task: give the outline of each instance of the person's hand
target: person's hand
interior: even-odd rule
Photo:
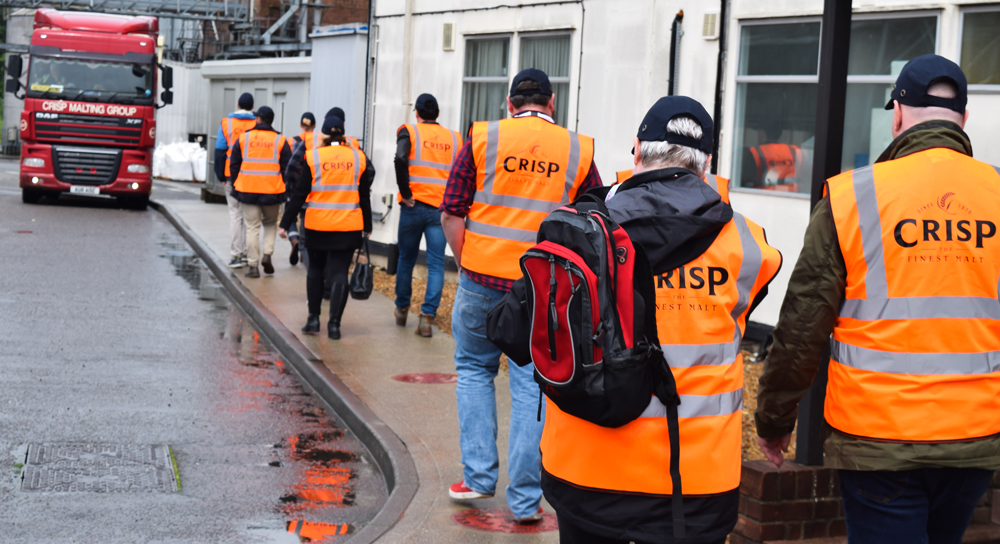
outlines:
[[[363,237],[366,239],[370,238],[371,234],[371,231],[364,231],[363,233]]]
[[[285,229],[279,227],[277,232],[279,236],[283,239],[287,239],[288,237],[287,233]]]
[[[782,466],[784,459],[783,453],[788,451],[791,435],[790,433],[781,437],[775,438],[768,438],[758,437],[758,443],[766,457],[770,461],[780,468]]]
[[[415,200],[416,199],[411,196],[410,198],[401,200],[403,201],[401,202],[408,207],[412,208],[414,207],[416,202]]]

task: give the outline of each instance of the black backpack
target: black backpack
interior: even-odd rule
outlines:
[[[523,277],[515,282],[513,288],[487,316],[487,337],[516,364],[523,366],[533,361],[535,381],[540,385],[539,418],[541,411],[541,391],[565,413],[604,427],[618,428],[640,417],[654,394],[666,408],[671,454],[669,469],[673,483],[674,537],[683,537],[684,527],[679,465],[678,398],[674,379],[660,347],[656,327],[655,292],[651,267],[641,246],[633,243],[626,232],[610,216],[603,200],[585,194],[574,203],[555,210],[541,223],[536,244],[519,259]]]

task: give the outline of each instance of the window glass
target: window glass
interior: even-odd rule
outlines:
[[[801,23],[763,25],[747,25],[742,28],[740,66],[739,75],[816,75],[818,71],[818,63],[820,39],[820,22],[805,22]]]
[[[893,61],[909,61],[916,57],[935,52],[937,25],[937,17],[912,17],[902,18],[857,20],[852,22],[848,71],[849,75],[891,75]]]
[[[508,91],[509,39],[504,37],[492,39],[475,39],[466,41],[466,58],[463,87],[462,130],[466,132],[473,122],[487,120],[498,120],[504,118],[507,109],[506,98]]]
[[[741,83],[738,87],[737,122],[736,129],[738,154],[733,157],[733,177],[738,186],[777,191],[806,193],[810,192],[811,160],[815,128],[817,84],[757,83]]]
[[[569,34],[551,36],[527,37],[521,39],[520,62],[520,69],[533,68],[542,70],[549,76],[555,95],[555,111],[554,115],[556,122],[562,126],[567,126],[571,43]]]
[[[961,67],[965,74],[969,84],[1000,84],[1000,26],[1000,11],[994,12],[972,12],[963,14],[963,24],[961,58]]]
[[[86,101],[99,100],[103,102],[130,104],[152,104],[153,66],[136,63],[96,61],[37,56],[33,56],[30,65],[28,95],[33,98],[47,98]]]

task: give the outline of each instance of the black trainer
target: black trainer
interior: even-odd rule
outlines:
[[[319,315],[313,314],[309,314],[307,320],[306,324],[302,327],[301,331],[306,334],[318,334],[320,329],[320,320]]]

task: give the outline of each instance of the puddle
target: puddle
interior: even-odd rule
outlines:
[[[348,538],[376,514],[386,499],[384,479],[367,452],[354,436],[344,430],[338,418],[328,413],[314,396],[303,388],[270,345],[229,299],[229,295],[186,244],[164,235],[161,241],[162,257],[169,260],[175,271],[205,301],[210,302],[225,327],[219,334],[232,359],[222,366],[226,376],[217,401],[218,412],[232,415],[279,412],[290,423],[275,436],[267,454],[271,458],[255,464],[287,483],[275,488],[274,513],[279,519],[262,521],[260,526],[247,528],[255,534],[274,533],[277,521],[283,528],[281,542],[294,537],[296,541],[334,543]]]

